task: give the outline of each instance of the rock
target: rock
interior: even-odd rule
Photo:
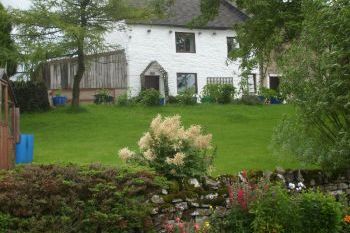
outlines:
[[[170,207],[162,209],[162,213],[174,213],[176,211],[175,207]]]
[[[347,189],[346,192],[346,194],[350,195],[350,189]]]
[[[183,202],[183,200],[181,199],[175,199],[171,201],[173,202],[171,203],[176,203]]]
[[[197,188],[201,187],[200,183],[199,182],[196,178],[193,178],[189,179],[189,184],[193,185],[196,189]]]
[[[200,214],[198,210],[196,210],[190,214],[192,215],[190,216],[199,216]]]
[[[217,198],[218,197],[218,193],[214,193],[216,194],[209,194],[205,196],[205,200],[206,199],[212,200]]]
[[[281,174],[277,174],[277,178],[284,182],[285,184],[286,181],[283,175]]]
[[[158,195],[153,195],[151,199],[152,202],[156,204],[163,204],[164,203],[164,199]]]
[[[313,178],[312,180],[311,178],[310,183],[311,186],[315,186],[316,184],[316,182]]]
[[[208,221],[209,218],[206,216],[196,216],[196,220],[195,218],[196,222],[197,223],[201,225],[205,222]]]
[[[179,209],[183,211],[188,209],[188,205],[187,202],[182,202],[175,204],[176,209]]]
[[[154,208],[151,210],[151,214],[154,215],[158,214],[159,212],[159,208]]]
[[[220,183],[219,181],[216,181],[207,177],[206,177],[205,181],[206,185],[207,185],[214,189],[219,189]]]
[[[215,212],[218,217],[223,217],[227,215],[227,209],[224,207],[218,206],[217,208],[216,206]]]
[[[339,185],[338,183],[338,188],[341,189],[345,190],[346,189],[349,187],[346,183],[340,183]]]
[[[197,210],[198,211],[200,216],[210,216],[212,213],[213,212],[209,209],[205,208],[202,208]]]
[[[199,208],[198,207],[200,206],[199,203],[194,202],[190,202],[190,206],[195,207]]]
[[[201,207],[206,208],[210,208],[210,205],[208,204],[201,204]]]
[[[283,175],[285,172],[285,170],[281,167],[277,166],[276,169],[276,173],[281,174]]]
[[[162,189],[162,194],[164,195],[168,195],[168,191],[166,189]]]

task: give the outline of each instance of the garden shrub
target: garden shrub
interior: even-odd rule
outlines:
[[[160,92],[154,89],[149,89],[142,91],[139,96],[141,104],[145,105],[146,106],[156,106],[160,105]]]
[[[114,103],[114,97],[113,97],[108,89],[101,89],[99,90],[98,90],[94,96],[95,96],[95,98],[94,103],[98,105],[101,104],[107,104]]]
[[[117,105],[120,106],[127,106],[129,103],[128,94],[126,93],[122,94],[117,98]]]
[[[300,215],[301,225],[303,226],[302,233],[312,233],[316,232],[321,233],[335,233],[340,231],[342,220],[342,209],[340,203],[336,202],[334,196],[326,195],[318,191],[316,192],[306,192],[301,195],[299,204],[300,206]]]
[[[188,89],[178,94],[178,96],[176,98],[180,104],[185,105],[193,105],[197,104],[197,97],[195,95],[195,91],[191,89]]]
[[[169,178],[173,178],[196,177],[208,174],[210,166],[212,165],[214,150],[211,144],[212,136],[211,134],[204,135],[201,127],[197,125],[193,125],[187,129],[183,128],[180,116],[168,117],[163,118],[160,114],[151,122],[149,130],[138,142],[140,153],[131,152],[128,148],[124,148],[119,151],[119,155],[122,160],[148,166],[154,169],[161,174]]]
[[[152,230],[149,221],[150,207],[145,201],[150,198],[151,193],[161,188],[154,181],[155,175],[145,172],[130,173],[96,165],[92,165],[88,167],[80,167],[71,165],[65,166],[46,165],[44,166],[30,166],[20,167],[13,171],[1,173],[0,192],[0,232],[26,232],[30,233],[45,232],[58,232],[62,233],[81,232],[91,233],[102,232],[124,233],[135,232],[147,232]]]
[[[243,95],[241,99],[241,103],[247,105],[260,105],[264,103],[259,98],[259,97],[255,95]]]
[[[48,93],[47,87],[44,82],[28,81],[16,81],[11,83],[12,87],[13,86],[17,101],[20,108],[21,112],[35,112],[48,111],[50,108]]]
[[[231,103],[233,99],[235,92],[235,87],[229,84],[207,84],[204,88],[202,94],[202,102],[207,102],[211,103],[214,102],[224,104]]]
[[[168,96],[167,101],[168,104],[178,104],[179,102],[180,101],[176,98],[178,97],[172,96]]]
[[[263,192],[261,197],[256,200],[252,206],[252,211],[254,215],[254,219],[252,223],[252,226],[255,233],[278,232],[294,233],[298,232],[302,232],[301,229],[299,211],[298,203],[295,200],[288,192],[286,189],[279,186],[273,186],[268,190]]]

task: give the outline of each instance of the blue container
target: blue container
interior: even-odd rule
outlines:
[[[165,98],[160,98],[160,105],[163,106],[165,105]]]
[[[26,164],[31,163],[33,162],[34,148],[34,136],[32,135],[26,135],[22,134],[21,136],[20,134],[20,141],[16,146],[16,164]]]
[[[56,97],[52,97],[53,102],[54,106],[64,106],[67,102],[67,97],[65,96],[54,96]]]
[[[273,104],[282,104],[282,101],[274,97],[272,97],[270,101],[272,105]]]

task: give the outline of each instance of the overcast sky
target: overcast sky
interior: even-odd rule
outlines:
[[[5,7],[9,7],[10,6],[14,8],[18,8],[25,9],[29,8],[30,4],[31,1],[29,0],[0,0],[0,1]]]

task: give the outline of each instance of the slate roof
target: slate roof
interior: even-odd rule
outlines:
[[[169,14],[167,18],[148,21],[138,22],[138,24],[149,24],[153,25],[174,26],[186,26],[195,17],[200,15],[200,0],[175,0],[174,4],[169,8]],[[232,4],[226,0],[222,0],[221,3],[218,16],[213,20],[208,23],[204,28],[221,29],[231,29],[234,24],[240,23],[246,20],[249,17],[241,11]],[[137,0],[132,0],[134,4],[140,6],[145,3],[145,1]]]

